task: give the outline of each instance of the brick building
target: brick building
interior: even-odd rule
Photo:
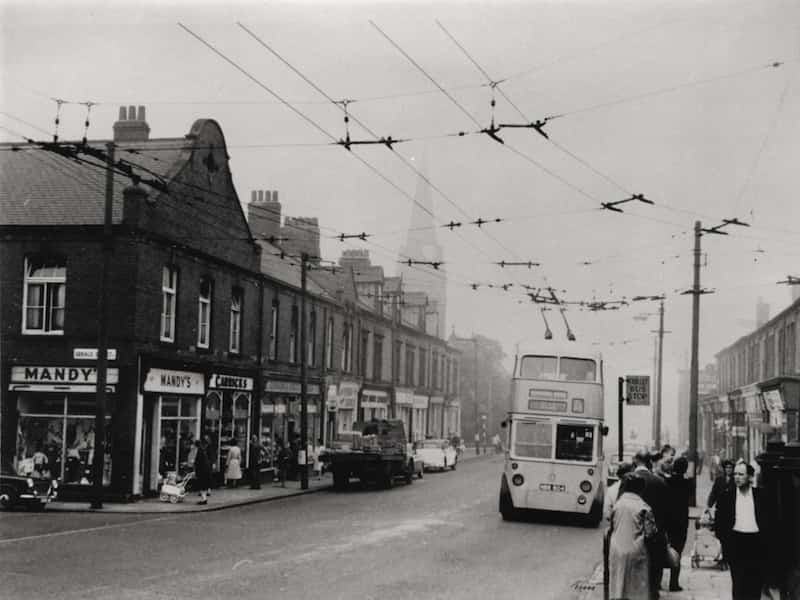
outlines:
[[[796,324],[800,318],[800,300],[796,300],[776,316],[717,353],[718,394],[706,397],[699,405],[699,431],[707,448],[714,452],[721,452],[733,459],[743,458],[750,460],[764,450],[768,439],[781,439],[786,442],[799,442],[798,412],[800,405],[800,364],[797,349]]]
[[[114,129],[115,162],[111,208],[113,245],[106,293],[102,294],[103,232],[106,178],[102,157],[107,141],[47,148],[39,144],[5,145],[0,156],[0,460],[20,473],[61,478],[62,496],[85,497],[92,488],[96,394],[99,301],[105,296],[108,310],[107,418],[103,483],[109,499],[126,499],[156,493],[164,476],[191,470],[193,441],[205,436],[210,442],[218,484],[222,479],[227,450],[235,439],[248,465],[250,437],[257,434],[267,449],[262,468],[270,478],[277,444],[294,440],[300,430],[301,361],[307,364],[308,433],[310,444],[351,427],[356,418],[402,416],[417,436],[446,434],[443,418],[428,419],[428,405],[457,404],[457,389],[443,373],[458,361],[458,353],[424,330],[424,322],[408,323],[398,308],[403,293],[400,280],[381,277],[372,283],[394,291],[394,305],[357,287],[360,270],[349,267],[332,274],[319,269],[319,226],[315,218],[287,218],[283,224],[276,192],[255,192],[245,216],[231,177],[223,132],[214,120],[197,120],[186,137],[151,139],[143,108],[123,108]],[[296,252],[311,255],[306,300],[306,347],[300,347],[301,269]]]

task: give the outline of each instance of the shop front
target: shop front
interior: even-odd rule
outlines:
[[[324,445],[328,445],[328,441],[334,439],[337,429],[338,390],[336,384],[331,382],[329,378],[326,378],[326,393],[324,402],[326,411],[324,435]]]
[[[354,422],[356,421],[356,413],[360,384],[352,381],[343,381],[338,384],[337,399],[337,426],[339,432],[345,432],[352,431]]]
[[[264,396],[261,403],[261,441],[267,452],[269,465],[274,467],[277,459],[277,451],[280,444],[290,444],[301,432],[301,384],[295,381],[270,378],[265,381]],[[309,444],[315,445],[322,434],[322,415],[320,393],[320,385],[316,383],[309,383],[306,390],[307,406],[307,432]]]
[[[438,438],[443,437],[446,432],[443,432],[444,416],[444,396],[431,396],[429,405],[428,424],[428,429],[427,433],[429,437]]]
[[[792,442],[800,442],[800,423],[798,418],[800,411],[800,377],[782,376],[759,383],[762,398],[765,434],[768,439],[787,443]]]
[[[444,430],[447,437],[460,436],[460,401],[456,398],[448,398],[445,403],[444,408]]]
[[[251,424],[251,408],[254,385],[254,378],[235,374],[214,372],[210,376],[207,390],[203,404],[203,422],[202,431],[203,437],[209,441],[209,453],[212,463],[212,468],[217,477],[217,484],[222,483],[228,452],[234,440],[242,451],[242,467],[248,467]]]
[[[395,395],[396,416],[403,422],[407,440],[413,440],[413,399],[414,397],[413,390],[404,388],[395,388]]]
[[[360,420],[367,421],[374,419],[385,419],[389,418],[389,393],[385,390],[365,387],[362,389],[359,407]]]
[[[412,402],[412,423],[413,441],[425,440],[427,429],[427,418],[429,398],[427,395],[418,394],[414,394]]]
[[[201,412],[206,390],[205,373],[198,371],[179,370],[154,366],[146,369],[143,385],[143,416],[141,434],[141,451],[143,455],[139,462],[139,473],[142,483],[142,493],[147,494],[157,493],[162,480],[174,472],[180,478],[193,469],[193,447],[201,432]]]
[[[93,486],[93,462],[96,445],[95,424],[97,369],[89,366],[41,366],[31,365],[11,367],[9,394],[6,400],[16,405],[16,441],[12,464],[15,473],[33,478],[59,479],[66,486]],[[111,484],[113,424],[108,415],[105,424],[105,452],[103,464],[103,485],[107,487]],[[110,367],[107,371],[107,409],[113,408],[119,377],[119,369]],[[4,432],[11,432],[15,428],[4,428]]]

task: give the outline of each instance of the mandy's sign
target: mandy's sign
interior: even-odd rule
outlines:
[[[200,373],[181,371],[177,371],[153,368],[148,371],[146,379],[144,383],[144,391],[149,392],[160,392],[190,394],[203,394],[205,390],[204,374]]]
[[[41,384],[97,385],[97,369],[93,367],[40,366],[22,366],[20,367],[12,367],[11,380],[15,383]],[[107,384],[118,384],[118,368],[107,368]]]

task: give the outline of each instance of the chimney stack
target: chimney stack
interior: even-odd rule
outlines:
[[[114,142],[138,142],[147,141],[149,137],[150,128],[146,121],[144,106],[139,106],[137,115],[137,107],[133,106],[127,107],[123,106],[119,109],[119,120],[113,124]]]
[[[279,238],[281,231],[281,215],[282,209],[281,205],[278,201],[278,192],[267,190],[253,190],[251,193],[251,200],[248,206],[248,221],[253,236],[262,239],[272,237]]]

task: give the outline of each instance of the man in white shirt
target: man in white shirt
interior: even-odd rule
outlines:
[[[764,521],[761,516],[762,507],[758,489],[751,486],[755,468],[741,461],[735,465],[733,476],[735,487],[725,492],[717,503],[716,523],[718,536],[726,541],[726,558],[728,559],[733,586],[733,600],[760,600],[764,578],[764,563],[765,549],[761,525]]]

